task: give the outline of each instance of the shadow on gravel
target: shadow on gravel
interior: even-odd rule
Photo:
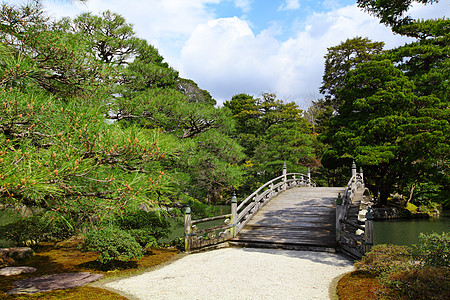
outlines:
[[[345,267],[352,266],[354,262],[353,260],[341,254],[329,253],[324,252],[304,251],[290,250],[274,249],[252,248],[239,248],[243,251],[248,252],[259,253],[263,253],[277,255],[281,255],[294,258],[309,260],[313,262],[339,267]]]

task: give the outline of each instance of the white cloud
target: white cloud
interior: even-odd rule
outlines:
[[[254,0],[234,0],[234,2],[235,6],[241,9],[242,9],[243,12],[249,12],[251,9],[251,5],[253,1]]]
[[[443,16],[449,17],[450,15],[450,5],[448,2],[440,0],[438,3],[434,3],[433,5],[424,5],[419,3],[413,2],[413,4],[408,13],[415,19],[427,19],[436,18],[436,16],[445,17]]]
[[[241,92],[258,94],[267,90],[275,79],[275,75],[270,68],[273,64],[267,61],[271,59],[272,54],[276,53],[279,42],[270,36],[266,31],[257,36],[254,35],[247,22],[235,17],[215,20],[198,26],[191,36],[183,49],[182,54],[183,67],[182,74],[190,75],[203,87],[212,92],[214,96],[223,99]],[[202,78],[198,81],[194,78]]]
[[[359,36],[368,37],[375,41],[385,41],[388,49],[404,43],[406,39],[393,35],[389,29],[379,24],[378,20],[362,12],[355,6],[349,6],[327,13],[318,13],[311,15],[304,25],[304,29],[288,40],[283,42],[277,40],[275,31],[267,30],[258,35],[254,34],[247,22],[236,17],[216,20],[197,26],[183,48],[181,59],[183,67],[181,71],[183,75],[193,78],[201,87],[210,91],[219,102],[229,99],[235,94],[242,92],[258,95],[263,92],[276,92],[280,98],[296,102],[302,107],[305,100],[310,98],[312,94],[318,94],[323,72],[324,57],[328,47],[332,47],[349,38]]]
[[[110,10],[123,16],[129,22],[133,23],[137,35],[157,47],[168,62],[176,68],[180,68],[180,64],[179,57],[181,48],[197,25],[216,18],[213,12],[207,9],[206,4],[218,4],[221,0],[151,0],[90,0],[83,4],[77,3],[73,4],[60,2],[51,0],[46,0],[45,4],[47,9],[54,17],[68,16],[66,15],[74,16],[85,11],[89,11],[97,14],[106,10]]]
[[[322,79],[324,59],[327,49],[355,36],[368,37],[375,41],[385,41],[387,49],[403,44],[407,39],[392,34],[389,28],[380,25],[377,19],[361,11],[354,5],[336,9],[336,0],[325,0],[321,3],[328,8],[326,13],[312,13],[307,20],[295,20],[296,33],[287,40],[280,40],[280,28],[275,18],[267,29],[258,34],[252,32],[251,20],[236,17],[218,19],[210,4],[219,4],[213,8],[220,9],[220,3],[230,1],[245,12],[250,10],[253,0],[124,0],[90,0],[85,4],[71,4],[66,1],[45,0],[46,8],[57,16],[74,15],[84,11],[100,12],[108,9],[124,16],[126,20],[133,23],[138,35],[157,47],[167,62],[178,70],[182,76],[194,80],[200,87],[209,91],[219,102],[229,99],[235,94],[243,92],[258,95],[263,92],[276,92],[280,98],[296,102],[302,106],[304,99],[311,99],[311,94],[317,95]],[[414,17],[425,18],[448,15],[450,6],[442,0],[437,4],[425,6],[414,5],[410,12]],[[283,6],[295,8],[299,1],[284,0]]]
[[[284,3],[282,3],[278,9],[279,10],[295,10],[300,8],[300,5],[299,0],[285,0]]]

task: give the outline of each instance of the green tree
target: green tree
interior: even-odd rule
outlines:
[[[439,0],[402,0],[398,1],[380,0],[358,0],[357,3],[358,7],[362,8],[371,14],[379,18],[381,23],[391,26],[394,30],[400,26],[407,24],[412,22],[412,18],[405,14],[409,9],[414,2],[418,3],[427,4],[431,4],[439,2]]]
[[[336,97],[339,89],[343,85],[345,77],[349,71],[355,69],[357,65],[371,60],[375,56],[383,52],[384,42],[372,42],[369,38],[356,37],[351,39],[348,39],[336,46],[328,48],[328,52],[325,56],[325,68],[322,81],[322,85],[319,89],[321,93],[325,95],[325,102],[321,105],[331,105],[334,110],[336,110],[342,102]]]
[[[345,78],[343,87],[337,92],[337,98],[341,105],[338,109],[338,115],[332,118],[330,129],[326,136],[332,147],[325,152],[322,162],[332,170],[349,163],[353,158],[365,166],[368,180],[380,191],[383,201],[393,191],[408,195],[407,199],[420,203],[434,199],[448,199],[449,181],[448,170],[449,136],[448,95],[450,94],[448,81],[449,75],[449,19],[415,21],[405,14],[413,1],[358,1],[358,5],[379,17],[381,22],[390,25],[396,33],[417,39],[415,41],[372,57],[371,62],[357,65],[357,69],[348,73]],[[415,1],[430,4],[438,1]],[[447,205],[449,200],[443,200]]]
[[[312,133],[312,125],[303,117],[303,113],[294,102],[286,103],[276,98],[276,94],[264,93],[260,99],[244,94],[235,95],[231,100],[224,103],[225,107],[230,109],[236,124],[234,135],[244,149],[247,156],[245,166],[248,178],[241,189],[244,193],[250,191],[270,179],[280,174],[284,162],[286,162],[290,172],[305,172],[308,166],[316,167],[318,163],[315,159],[314,146],[316,135]]]
[[[106,220],[133,210],[144,203],[151,207],[162,205],[177,207],[192,197],[202,200],[218,198],[240,179],[240,168],[234,165],[241,155],[241,148],[226,135],[234,125],[227,110],[215,108],[207,101],[190,101],[187,96],[176,90],[179,74],[168,66],[155,48],[130,33],[129,38],[121,38],[119,34],[101,36],[103,28],[125,28],[130,32],[128,23],[111,13],[107,13],[108,21],[84,14],[83,23],[95,19],[99,27],[93,27],[94,36],[75,26],[76,22],[66,19],[56,22],[46,17],[38,2],[20,6],[3,4],[0,11],[0,154],[0,204],[16,206],[23,205],[38,207],[48,221],[66,224],[73,229],[95,226]],[[195,179],[196,174],[201,171],[210,182]],[[113,55],[103,55],[102,49],[112,49]],[[200,157],[213,160],[207,167]],[[104,48],[93,47],[105,40]],[[118,20],[117,26],[110,24],[110,20]],[[226,146],[230,149],[229,153],[222,151]]]
[[[132,27],[119,15],[107,11],[99,17],[91,14],[83,14],[72,22],[65,20],[66,27],[74,28],[73,32],[88,36],[88,40],[94,51],[92,55],[109,65],[117,66],[116,83],[113,90],[115,99],[110,103],[108,115],[110,119],[118,121],[121,127],[138,126],[150,130],[157,130],[163,134],[167,153],[163,163],[167,176],[173,180],[160,196],[160,202],[167,204],[177,200],[180,194],[208,201],[214,201],[222,198],[222,192],[229,190],[231,185],[239,178],[239,169],[235,164],[240,157],[240,148],[226,136],[233,125],[227,110],[214,107],[215,101],[207,91],[202,90],[192,81],[180,78],[177,71],[172,69],[154,47],[145,41],[135,37]],[[229,148],[228,155],[218,155],[221,148]],[[211,142],[211,135],[217,140]]]
[[[380,192],[382,202],[385,202],[390,193],[398,191],[412,182],[425,180],[435,172],[439,172],[436,162],[436,158],[440,157],[443,151],[448,152],[448,144],[449,124],[448,119],[442,118],[443,109],[445,105],[440,99],[434,96],[418,96],[414,94],[415,84],[388,60],[382,60],[361,64],[355,71],[350,71],[344,86],[338,96],[345,100],[339,108],[339,114],[332,119],[330,130],[327,134],[327,141],[332,144],[332,148],[325,153],[323,163],[330,163],[335,160],[347,163],[354,159],[364,167],[368,182],[373,188],[374,192]]]

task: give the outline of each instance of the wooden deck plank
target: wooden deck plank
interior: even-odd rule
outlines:
[[[306,245],[314,247],[336,247],[335,234],[335,200],[339,194],[344,192],[345,188],[325,188],[297,187],[284,192],[273,199],[262,208],[247,224],[233,241],[248,244],[256,243],[260,245]]]

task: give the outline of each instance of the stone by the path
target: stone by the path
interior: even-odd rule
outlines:
[[[65,289],[82,286],[87,284],[99,280],[104,276],[101,274],[93,274],[86,272],[82,272],[80,273],[63,273],[59,274],[47,275],[39,277],[30,278],[21,280],[14,283],[14,288],[6,293],[9,294],[15,294],[24,293],[29,294],[42,292],[60,289]]]
[[[0,276],[9,276],[18,275],[24,273],[31,273],[36,271],[36,268],[32,267],[22,266],[18,267],[5,267],[0,269]]]
[[[5,262],[8,266],[8,264],[13,264],[14,262],[22,260],[33,256],[34,252],[31,248],[27,247],[16,247],[12,248],[0,248],[0,257],[3,265]]]

